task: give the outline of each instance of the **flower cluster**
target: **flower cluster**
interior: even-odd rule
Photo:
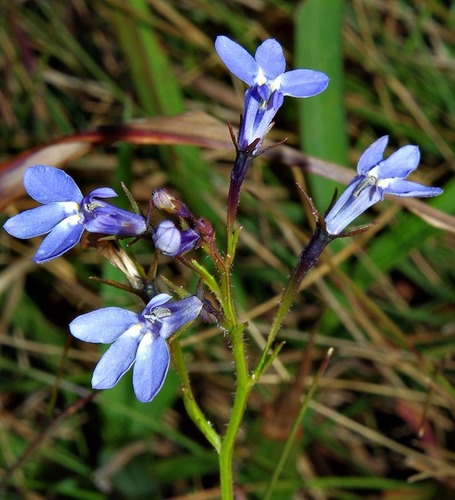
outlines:
[[[389,194],[402,197],[432,197],[442,194],[442,189],[435,187],[427,187],[414,182],[405,180],[408,175],[417,168],[420,158],[418,146],[408,145],[401,148],[383,161],[383,155],[388,142],[388,136],[384,136],[370,145],[360,157],[357,168],[358,175],[353,179],[325,217],[325,229],[331,235],[339,235],[350,223],[374,204],[384,199],[384,194]]]
[[[215,43],[215,48],[219,56],[230,71],[249,86],[245,93],[244,114],[240,128],[238,139],[238,146],[240,150],[245,150],[257,140],[253,151],[257,150],[271,126],[276,113],[283,103],[284,96],[289,96],[301,98],[310,97],[318,94],[325,90],[329,82],[329,78],[322,72],[306,69],[299,69],[285,72],[286,62],[281,45],[274,39],[265,40],[257,49],[253,58],[243,47],[225,36],[218,36]]]
[[[142,402],[150,402],[162,387],[170,364],[170,356],[166,340],[175,332],[198,317],[202,308],[202,303],[197,297],[193,296],[177,301],[171,302],[171,296],[163,293],[152,298],[143,311],[139,314],[116,307],[108,307],[84,314],[74,319],[70,325],[70,330],[73,336],[86,342],[112,344],[103,356],[95,368],[92,379],[92,388],[97,389],[113,388],[134,363],[133,375],[133,386],[137,399]]]
[[[92,386],[96,389],[111,389],[133,365],[133,389],[139,401],[150,402],[162,388],[170,363],[168,339],[199,316],[230,320],[235,314],[230,291],[230,270],[238,236],[233,230],[241,186],[251,163],[258,154],[259,149],[285,96],[303,98],[316,95],[325,90],[330,80],[323,72],[306,69],[285,71],[286,63],[281,45],[274,39],[265,40],[257,49],[254,57],[239,45],[225,36],[219,36],[215,43],[216,51],[229,70],[248,85],[244,100],[244,113],[236,143],[237,157],[232,171],[227,204],[228,254],[225,259],[217,247],[214,228],[204,217],[196,218],[184,203],[162,189],[155,190],[151,196],[149,217],[117,208],[103,200],[117,196],[114,190],[106,187],[96,189],[84,197],[73,179],[61,170],[46,165],[37,165],[26,169],[23,182],[27,193],[41,205],[10,218],[3,227],[12,235],[22,239],[46,235],[32,260],[43,263],[60,256],[78,243],[84,231],[122,238],[141,237],[153,242],[157,250],[166,256],[179,256],[197,247],[201,246],[217,267],[223,287],[219,287],[205,269],[192,263],[191,269],[199,270],[200,282],[213,291],[218,301],[217,308],[202,302],[196,295],[173,301],[170,295],[158,292],[153,278],[156,274],[157,258],[148,273],[128,261],[124,267],[139,285],[133,289],[147,304],[141,313],[137,313],[116,307],[108,307],[81,315],[71,322],[70,331],[75,338],[86,342],[112,344],[97,364],[92,377]],[[405,179],[417,168],[420,157],[418,146],[404,146],[384,160],[383,155],[389,139],[385,136],[376,141],[362,154],[357,167],[357,174],[323,220],[321,216],[308,246],[303,249],[285,290],[257,369],[256,375],[266,366],[270,348],[306,272],[315,265],[324,248],[335,238],[352,234],[345,232],[347,226],[386,194],[401,196],[432,197],[442,193],[441,189],[421,185]],[[154,228],[150,222],[152,206],[167,213],[179,221],[163,220]],[[198,290],[198,296],[202,296],[202,284]],[[102,242],[114,246],[112,242]]]
[[[4,225],[5,230],[13,236],[24,239],[46,234],[33,259],[36,263],[43,263],[60,256],[78,243],[84,231],[120,237],[139,237],[150,233],[157,249],[166,255],[175,256],[191,250],[201,239],[192,229],[179,230],[172,221],[164,220],[153,230],[143,216],[123,210],[107,203],[102,199],[117,196],[113,190],[106,187],[96,189],[84,197],[73,179],[63,171],[50,166],[38,165],[26,169],[23,181],[27,193],[42,205],[11,217]],[[199,316],[203,303],[195,296],[172,302],[168,294],[159,294],[154,296],[140,314],[114,307],[97,310],[78,317],[70,325],[71,333],[77,338],[88,342],[113,343],[97,365],[92,378],[92,386],[96,389],[105,389],[113,387],[134,362],[133,387],[138,400],[144,402],[151,401],[163,385],[169,366],[170,356],[166,340],[175,332]]]

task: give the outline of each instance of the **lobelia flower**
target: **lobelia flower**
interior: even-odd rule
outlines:
[[[215,42],[215,48],[219,56],[230,71],[249,86],[245,94],[244,114],[240,128],[238,139],[239,150],[244,150],[257,139],[260,139],[253,150],[257,149],[271,126],[273,118],[283,102],[285,96],[302,98],[314,96],[325,90],[329,82],[329,78],[322,72],[306,69],[299,69],[285,72],[286,62],[281,45],[274,39],[266,39],[257,49],[254,58],[240,45],[225,36],[218,36]]]
[[[170,364],[170,356],[166,339],[183,326],[197,318],[202,308],[202,302],[195,296],[172,302],[171,296],[163,293],[152,298],[143,311],[139,314],[116,307],[108,307],[82,315],[73,320],[69,326],[73,336],[83,341],[95,343],[113,343],[98,362],[92,377],[92,388],[97,389],[113,388],[134,363],[133,374],[133,387],[137,399],[142,402],[150,402],[162,387]]]
[[[108,198],[117,196],[114,190],[106,187],[96,189],[84,198],[73,179],[60,169],[43,165],[37,165],[28,168],[24,173],[23,184],[28,194],[43,205],[23,212],[7,220],[3,227],[10,235],[23,239],[31,238],[49,233],[42,242],[33,259],[37,263],[44,263],[61,255],[76,245],[80,240],[84,229],[89,232],[122,237],[130,237],[142,235],[148,228],[144,217],[121,209],[102,201],[102,198]]]
[[[199,243],[200,238],[196,232],[191,229],[179,230],[173,222],[169,220],[164,220],[156,227],[152,235],[155,247],[165,255],[170,256],[175,256],[184,254],[194,248]]]
[[[383,160],[383,154],[388,142],[388,136],[384,136],[370,145],[360,157],[357,168],[358,174],[352,181],[325,217],[326,231],[332,235],[339,235],[350,223],[374,204],[384,199],[384,194],[390,194],[403,197],[431,197],[439,195],[444,191],[440,188],[424,186],[404,179],[417,168],[420,157],[418,146],[408,145],[399,149],[385,160]]]

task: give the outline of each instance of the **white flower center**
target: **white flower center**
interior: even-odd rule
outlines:
[[[59,202],[59,205],[63,206],[66,215],[69,216],[77,214],[80,212],[80,206],[77,202],[71,201],[66,201],[64,202]]]
[[[391,178],[384,178],[386,179],[381,179],[376,182],[376,184],[379,188],[380,187],[385,190],[388,188],[393,181],[395,179]]]
[[[269,82],[269,87],[271,92],[275,91],[279,91],[281,87],[281,81],[282,75],[281,75],[277,77],[270,83]]]
[[[255,81],[257,84],[259,86],[263,85],[267,83],[267,80],[264,73],[260,67],[258,68],[258,72],[256,76]]]
[[[80,213],[76,213],[65,218],[60,224],[62,226],[75,226],[78,224],[82,223],[83,219],[82,215]]]

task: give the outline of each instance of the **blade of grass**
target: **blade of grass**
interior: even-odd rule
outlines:
[[[329,348],[323,361],[313,379],[312,383],[304,397],[298,412],[295,418],[279,459],[266,490],[264,498],[267,500],[271,498],[280,475],[293,446],[295,445],[297,434],[310,402],[313,397],[320,379],[327,367],[329,361],[334,351],[334,348]]]
[[[343,165],[348,164],[347,149],[346,118],[343,89],[343,58],[341,32],[343,17],[343,0],[306,0],[297,8],[296,25],[295,67],[311,68],[325,72],[330,78],[330,84],[326,91],[316,97],[298,100],[300,144],[305,153]],[[327,207],[332,199],[334,188],[340,185],[326,179],[309,175],[308,180],[311,194],[317,206]]]
[[[185,109],[182,92],[170,61],[166,52],[166,40],[160,40],[152,25],[153,14],[146,0],[132,0],[129,4],[131,8],[129,15],[123,10],[112,9],[113,18],[126,59],[129,63],[132,83],[145,112],[150,115],[160,114],[169,115],[181,113]],[[198,214],[204,213],[209,218],[217,219],[204,202],[201,194],[209,189],[209,174],[207,165],[202,160],[197,149],[190,147],[176,147],[165,149],[160,149],[160,155],[170,173],[170,180],[182,193],[187,204]]]

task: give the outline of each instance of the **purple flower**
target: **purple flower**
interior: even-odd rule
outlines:
[[[181,255],[193,249],[200,239],[197,233],[191,229],[179,230],[173,222],[169,220],[163,220],[155,229],[152,236],[155,247],[165,255],[170,256],[174,256]]]
[[[254,59],[243,47],[225,36],[218,36],[215,42],[215,48],[219,56],[230,71],[249,86],[245,94],[245,112],[240,129],[238,141],[240,149],[243,150],[255,140],[260,139],[257,148],[271,126],[273,118],[283,102],[285,96],[289,96],[301,98],[314,96],[325,90],[330,79],[322,72],[306,69],[299,69],[285,72],[286,63],[281,45],[275,39],[267,39],[257,48]]]
[[[10,218],[3,226],[8,233],[18,238],[26,239],[49,233],[44,239],[33,258],[36,263],[44,263],[61,255],[76,245],[80,240],[84,229],[90,232],[127,237],[137,236],[145,232],[147,228],[146,222],[143,217],[121,209],[107,203],[101,199],[118,196],[113,190],[106,187],[93,190],[88,196],[84,197],[73,179],[63,171],[53,167],[41,165],[37,165],[26,169],[23,180],[24,186],[28,194],[43,205],[23,212]]]
[[[202,302],[195,296],[172,302],[168,294],[160,294],[151,299],[143,311],[139,314],[116,307],[108,307],[79,316],[69,325],[72,335],[83,341],[95,343],[113,343],[98,362],[92,377],[92,388],[97,389],[113,388],[134,363],[133,376],[133,387],[137,399],[142,402],[150,402],[162,387],[170,364],[170,356],[166,339],[183,326],[197,318],[202,308]]]
[[[360,158],[357,168],[358,174],[352,181],[325,217],[326,229],[329,234],[336,235],[340,234],[350,223],[374,204],[384,199],[384,194],[390,194],[403,197],[432,197],[442,194],[443,190],[439,188],[425,186],[404,179],[417,168],[420,158],[418,146],[409,145],[402,147],[383,161],[383,154],[388,142],[388,136],[384,136],[370,145]]]

